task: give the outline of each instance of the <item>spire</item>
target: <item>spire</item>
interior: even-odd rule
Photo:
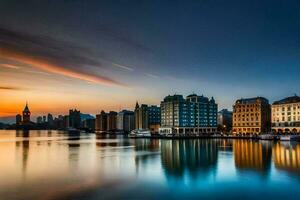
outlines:
[[[135,109],[139,108],[139,105],[137,100],[136,103]]]
[[[28,106],[28,102],[26,100],[26,104],[24,109],[23,112],[30,112]]]

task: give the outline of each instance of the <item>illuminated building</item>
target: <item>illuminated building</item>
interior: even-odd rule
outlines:
[[[272,131],[280,133],[287,132],[292,132],[296,133],[296,132],[300,133],[300,97],[296,96],[288,97],[279,101],[275,101],[272,105]]]
[[[199,96],[194,94],[188,96],[185,100],[182,95],[177,95],[169,96],[165,97],[161,104],[161,124],[160,133],[163,134],[173,133],[176,134],[191,134],[212,133],[216,132],[217,128],[217,105],[215,102],[214,98],[209,99],[203,96]]]
[[[270,111],[270,107],[269,103],[267,99],[262,97],[257,97],[255,98],[241,99],[237,100],[234,106],[233,107],[233,128],[232,130],[233,134],[248,134],[253,133],[258,134],[268,132],[270,128],[271,115]]]

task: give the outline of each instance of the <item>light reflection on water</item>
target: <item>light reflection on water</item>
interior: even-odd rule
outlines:
[[[0,199],[163,199],[167,198],[172,199],[191,198],[200,199],[232,199],[236,198],[251,199],[300,199],[300,195],[298,191],[300,184],[300,143],[243,140],[203,139],[180,140],[136,139],[130,139],[119,136],[97,136],[93,134],[69,135],[63,132],[53,131],[33,131],[29,132],[15,131],[0,131]]]

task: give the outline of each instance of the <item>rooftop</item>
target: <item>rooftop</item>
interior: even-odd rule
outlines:
[[[276,101],[272,104],[274,105],[287,104],[300,102],[300,97],[296,95],[294,96],[288,97],[278,101]]]
[[[266,98],[262,97],[256,97],[252,98],[242,98],[237,100],[236,103],[247,104],[256,103],[257,101],[261,101],[267,103],[269,102]]]

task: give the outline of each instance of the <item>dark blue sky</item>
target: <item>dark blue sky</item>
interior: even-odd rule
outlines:
[[[78,90],[94,91],[106,96],[111,94],[116,100],[111,102],[115,107],[122,106],[121,100],[129,100],[124,105],[129,106],[129,101],[139,100],[144,102],[157,104],[166,95],[174,93],[181,93],[185,95],[193,92],[215,97],[222,108],[226,107],[230,109],[235,99],[241,97],[266,96],[271,102],[300,92],[300,1],[284,0],[280,1],[274,0],[266,1],[262,0],[240,1],[223,0],[171,1],[135,1],[131,0],[113,1],[85,1],[81,0],[41,1],[34,0],[30,1],[4,0],[0,4],[0,45],[14,52],[20,52],[29,56],[41,58],[64,67],[68,70],[87,75],[94,75],[99,78],[117,85],[129,87],[130,89],[117,89],[100,85],[96,87],[92,85],[83,86]],[[20,41],[22,46],[16,44],[12,41]],[[17,88],[16,82],[8,82]],[[2,63],[8,62],[6,58],[2,58]]]

